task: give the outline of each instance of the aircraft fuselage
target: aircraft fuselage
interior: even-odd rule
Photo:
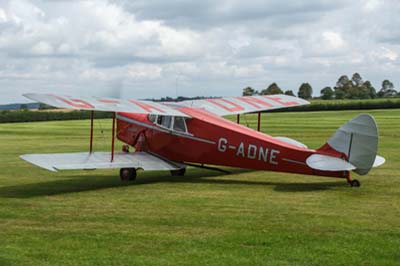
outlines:
[[[117,113],[117,135],[118,139],[134,147],[138,150],[148,151],[173,161],[180,162],[226,166],[250,169],[274,171],[345,178],[349,175],[349,171],[321,171],[313,169],[307,166],[306,159],[315,152],[315,150],[303,148],[281,141],[273,137],[235,123],[223,118],[199,109],[182,108],[178,110],[185,113],[192,117],[185,121],[187,130],[184,132],[165,127],[150,120],[148,115],[124,113]],[[331,152],[326,154],[338,158],[341,154],[333,154]]]

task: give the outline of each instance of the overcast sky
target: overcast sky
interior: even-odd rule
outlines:
[[[227,96],[240,95],[244,86],[251,86],[256,89],[263,89],[275,81],[283,89],[297,91],[301,82],[310,82],[316,96],[324,86],[333,86],[340,75],[358,72],[379,90],[383,79],[390,79],[398,90],[400,82],[400,0],[337,0],[333,1],[321,0],[288,1],[276,0],[219,1],[149,0],[42,1],[36,0],[0,0],[0,103],[20,102],[24,100],[20,95],[25,92],[50,92],[71,95],[94,95],[142,98],[159,98],[163,96]]]

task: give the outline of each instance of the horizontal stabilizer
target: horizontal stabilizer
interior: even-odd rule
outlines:
[[[313,154],[307,158],[306,163],[310,168],[318,170],[327,171],[348,171],[356,169],[356,167],[350,163],[340,158],[328,156],[326,155],[317,154]]]
[[[384,157],[377,155],[374,162],[373,167],[378,167],[384,164],[386,160]]]
[[[183,164],[172,162],[158,157],[149,153],[144,152],[126,153],[115,153],[113,162],[111,162],[111,154],[108,152],[96,152],[92,153],[84,152],[80,152],[76,153],[41,154],[29,154],[20,156],[20,158],[32,164],[51,171],[63,170],[96,169],[130,168],[140,168],[144,170],[177,170],[185,166]]]

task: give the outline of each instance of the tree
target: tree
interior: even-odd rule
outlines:
[[[279,94],[283,94],[283,92],[279,86],[275,83],[273,83],[269,85],[267,89],[262,90],[260,93],[262,95],[266,95]]]
[[[349,88],[347,94],[347,98],[352,99],[360,99],[360,93],[361,95],[360,91],[361,91],[359,87],[358,87],[353,86]]]
[[[342,75],[338,80],[336,83],[336,86],[334,87],[335,95],[335,99],[341,99],[350,98],[350,90],[353,86],[353,84],[351,80],[349,79],[347,75]]]
[[[360,74],[358,73],[354,73],[352,77],[353,86],[358,87],[362,86],[363,84],[364,83],[362,78]]]
[[[373,99],[377,97],[376,89],[372,86],[371,82],[367,80],[363,83],[363,87],[364,87],[366,92],[368,93],[369,97],[369,98]]]
[[[394,88],[394,84],[390,81],[388,80],[384,80],[382,83],[382,87],[378,93],[378,96],[381,97],[392,97],[396,96],[397,92]]]
[[[309,99],[313,97],[312,96],[313,91],[311,85],[308,83],[302,83],[300,87],[298,93],[298,97],[305,99]]]
[[[257,94],[257,92],[252,88],[248,86],[249,87],[244,88],[243,91],[242,95],[245,96],[251,96]]]
[[[344,89],[342,88],[335,87],[334,93],[335,99],[345,99],[346,95],[346,93]]]
[[[294,96],[295,96],[292,90],[288,90],[284,92],[285,95]]]
[[[320,92],[321,94],[321,98],[325,100],[329,100],[333,98],[334,94],[334,92],[331,87],[327,87],[323,88]]]
[[[21,104],[20,106],[20,110],[22,110],[27,111],[28,109],[28,105],[26,104]]]
[[[336,83],[336,87],[338,88],[342,88],[350,86],[349,85],[349,83],[351,83],[347,75],[342,75],[338,80]]]

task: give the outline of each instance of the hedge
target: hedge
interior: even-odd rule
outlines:
[[[283,109],[272,110],[272,112],[287,112],[310,111],[324,111],[347,110],[357,110],[380,109],[387,109],[400,108],[400,98],[394,98],[392,99],[386,99],[364,100],[326,100],[328,101],[320,100],[311,100],[311,104],[307,105],[299,106]]]
[[[0,123],[7,123],[24,122],[45,121],[68,120],[75,120],[90,119],[90,111],[81,111],[61,112],[53,111],[49,112],[41,111],[17,110],[19,111],[0,111]],[[113,114],[109,112],[95,112],[95,118],[112,118]]]

